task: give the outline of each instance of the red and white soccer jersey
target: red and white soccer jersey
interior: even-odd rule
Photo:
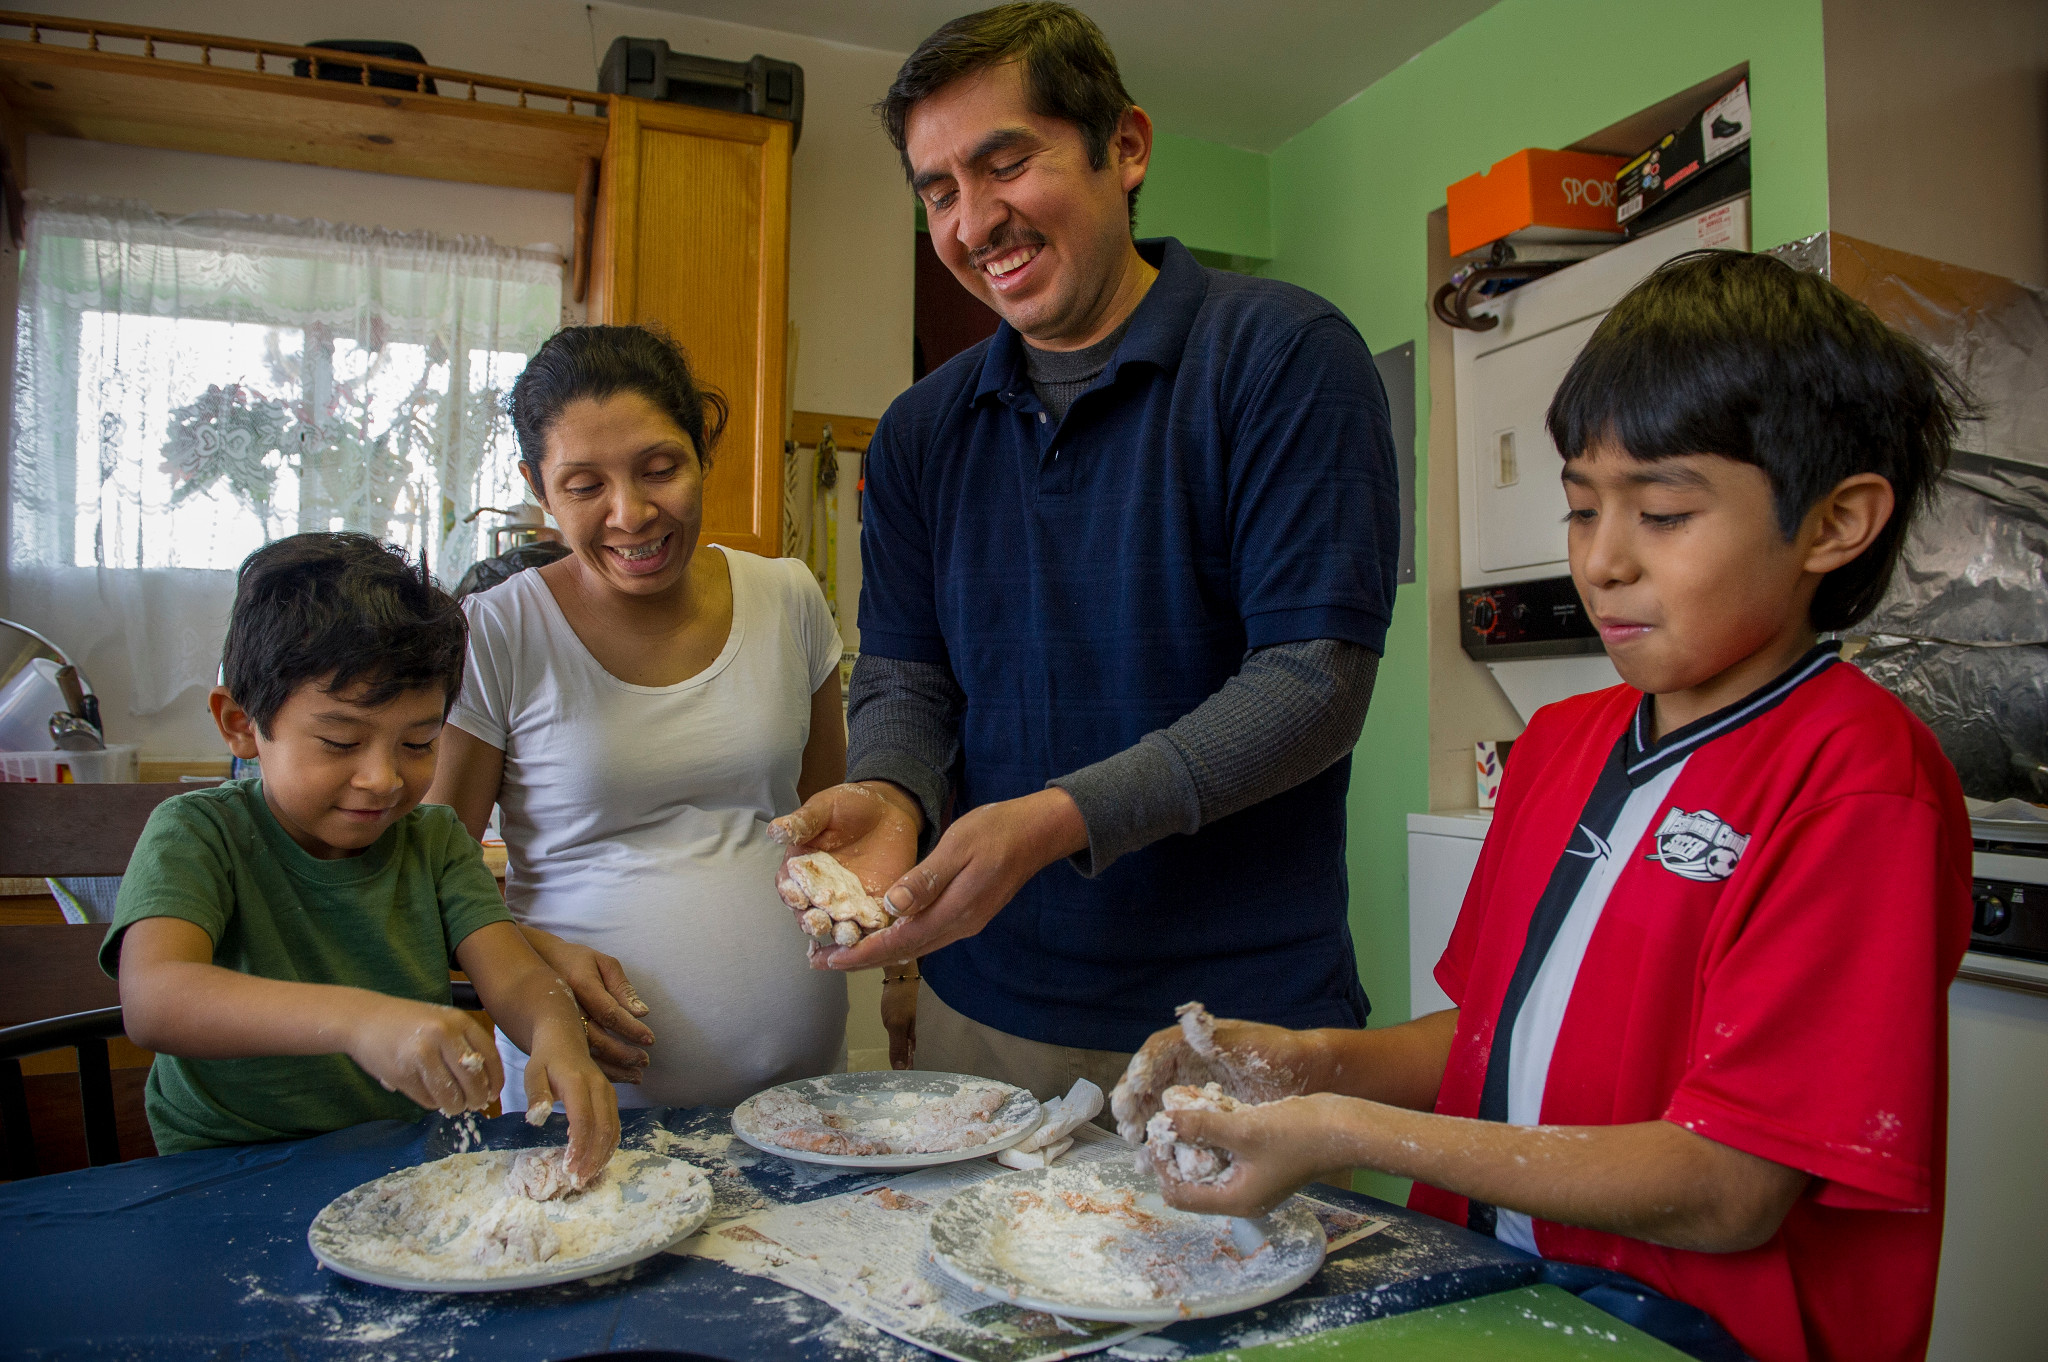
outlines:
[[[1650,743],[1646,697],[1624,685],[1542,709],[1514,748],[1491,831],[1436,978],[1461,1011],[1436,1111],[1449,1115],[1577,1126],[1668,1120],[1713,1140],[1813,1175],[1774,1239],[1747,1252],[1710,1255],[1499,1212],[1497,1232],[1555,1259],[1611,1268],[1709,1312],[1761,1362],[1879,1362],[1925,1355],[1941,1237],[1947,1079],[1946,995],[1969,939],[1971,840],[1959,783],[1930,732],[1894,697],[1820,648],[1757,694]],[[1410,1205],[1456,1223],[1495,1228],[1494,1209],[1418,1183]]]

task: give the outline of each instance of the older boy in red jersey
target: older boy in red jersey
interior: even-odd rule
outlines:
[[[1718,253],[1673,261],[1632,292],[1604,321],[1558,391],[1548,422],[1564,461],[1571,574],[1625,685],[1544,708],[1516,745],[1494,822],[1437,978],[1458,1007],[1381,1031],[1297,1031],[1225,1021],[1214,1058],[1194,1054],[1177,1029],[1154,1036],[1116,1096],[1125,1131],[1151,1117],[1168,1082],[1240,1081],[1261,1063],[1299,1095],[1241,1111],[1173,1113],[1177,1138],[1231,1154],[1230,1173],[1210,1185],[1166,1179],[1168,1200],[1192,1210],[1256,1213],[1320,1173],[1362,1165],[1417,1180],[1411,1205],[1552,1259],[1610,1269],[1705,1311],[1763,1362],[1921,1358],[1927,1345],[1941,1233],[1946,1087],[1946,994],[1968,940],[1971,839],[1958,780],[1929,732],[1903,705],[1816,641],[1869,614],[1886,588],[1911,516],[1944,465],[1964,399],[1936,363],[1830,284],[1769,258]]]

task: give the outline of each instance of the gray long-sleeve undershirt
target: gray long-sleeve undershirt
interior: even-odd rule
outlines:
[[[1083,875],[1097,875],[1119,857],[1174,833],[1193,834],[1201,827],[1292,788],[1327,768],[1355,747],[1369,706],[1380,657],[1360,644],[1318,638],[1252,651],[1222,688],[1183,717],[1108,758],[1046,782],[1067,791],[1081,811],[1091,844],[1071,861]],[[919,854],[929,854],[949,802],[965,696],[947,667],[862,654],[854,667],[849,696],[849,780],[887,779],[917,797],[926,817]]]

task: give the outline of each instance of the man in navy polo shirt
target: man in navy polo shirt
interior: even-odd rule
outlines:
[[[1393,603],[1398,494],[1385,397],[1365,343],[1334,306],[1296,287],[1202,268],[1176,240],[1133,242],[1129,226],[1152,146],[1150,119],[1130,101],[1100,30],[1067,5],[1009,4],[946,24],[909,57],[879,110],[927,212],[934,248],[962,284],[1004,318],[996,336],[950,360],[890,405],[866,455],[860,660],[851,682],[849,783],[824,791],[777,825],[792,848],[831,850],[908,916],[857,947],[816,951],[820,968],[885,967],[894,1063],[985,1074],[1052,1096],[1083,1075],[1108,1089],[1131,1052],[1183,1002],[1290,1026],[1363,1026],[1368,1012],[1346,923],[1345,794]]]

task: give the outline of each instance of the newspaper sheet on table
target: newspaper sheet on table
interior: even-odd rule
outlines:
[[[994,1300],[969,1290],[927,1260],[927,1230],[932,1211],[954,1191],[1009,1171],[987,1158],[917,1171],[865,1189],[796,1205],[775,1207],[715,1223],[681,1247],[681,1251],[722,1262],[735,1270],[770,1278],[808,1294],[887,1333],[960,1362],[1048,1362],[1112,1347],[1155,1327],[1069,1320]],[[1333,1251],[1383,1228],[1386,1222],[1304,1197],[1323,1223]],[[1094,1126],[1082,1126],[1062,1165],[1132,1158],[1130,1146]]]

